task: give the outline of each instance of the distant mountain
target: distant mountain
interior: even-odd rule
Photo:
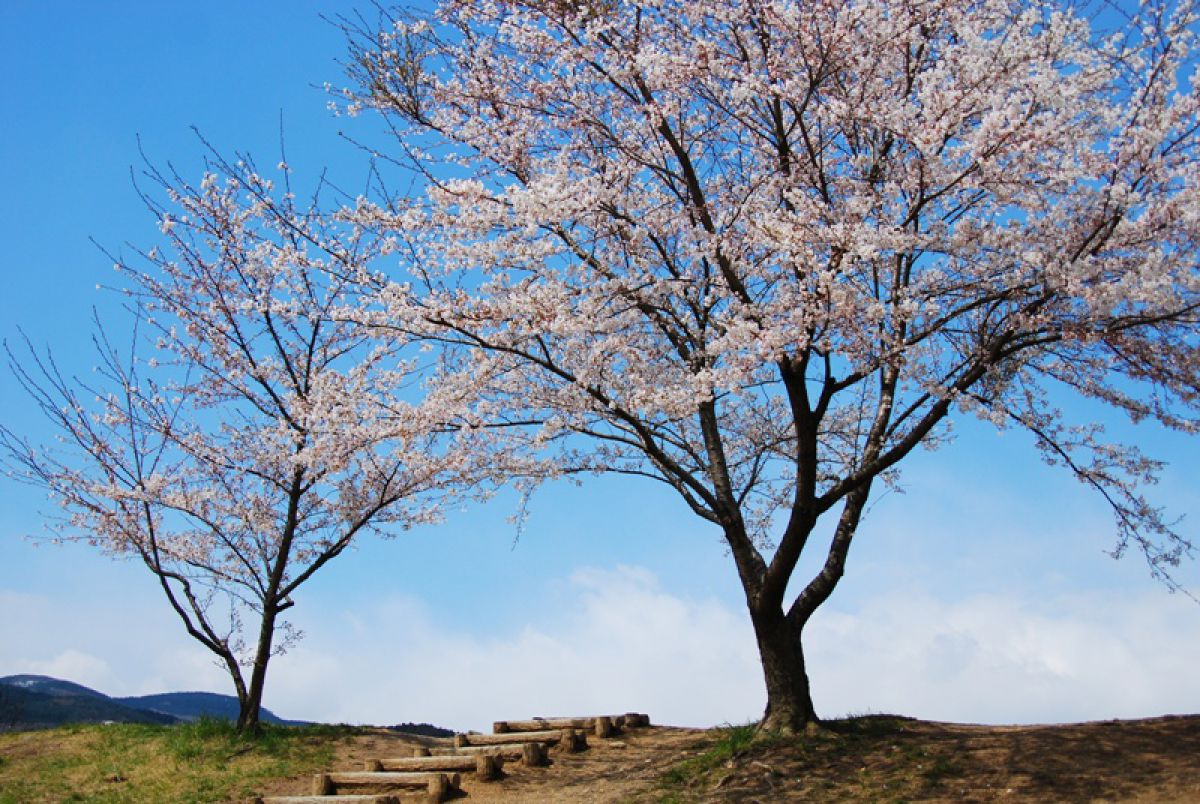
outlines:
[[[236,720],[239,712],[239,705],[236,697],[206,692],[182,692],[180,693],[166,693],[113,699],[123,705],[142,710],[168,715],[183,721],[192,721],[204,716],[232,720]],[[265,723],[284,725],[305,725],[307,721],[284,720],[264,707],[260,711],[260,720]]]
[[[41,675],[31,675],[27,674],[0,677],[0,683],[21,688],[32,692],[55,696],[87,696],[99,698],[106,698],[110,697],[95,690],[76,683]]]
[[[239,709],[237,699],[232,696],[206,692],[185,692],[114,698],[80,684],[40,675],[14,675],[0,678],[0,731],[46,728],[72,723],[120,722],[166,724],[194,721],[202,717],[236,720]],[[406,723],[389,727],[393,731],[437,737],[451,736],[453,731],[425,723]],[[308,725],[308,721],[282,719],[264,707],[260,713],[261,722],[280,725]]]
[[[123,705],[94,690],[72,683],[41,676],[13,676],[0,679],[0,730],[45,728],[71,723],[103,722],[107,721],[158,724],[171,724],[179,721],[174,717]]]
[[[236,697],[206,692],[185,692],[121,698],[112,698],[100,692],[75,683],[41,675],[15,675],[0,678],[0,730],[47,728],[70,723],[121,722],[164,724],[192,721],[204,716],[235,720],[239,709]],[[262,722],[289,725],[302,725],[304,721],[283,720],[265,708],[261,710]]]

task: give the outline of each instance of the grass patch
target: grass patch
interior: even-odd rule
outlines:
[[[206,802],[254,797],[264,781],[318,772],[332,763],[335,742],[356,732],[349,727],[318,726],[306,727],[265,726],[259,735],[240,735],[229,721],[202,719],[192,723],[169,726],[126,724],[68,726],[53,730],[0,734],[0,804],[61,801],[117,802]]]
[[[779,739],[759,732],[756,721],[741,725],[733,725],[716,728],[710,732],[712,740],[704,746],[702,752],[679,763],[665,772],[660,779],[660,787],[691,788],[703,782],[713,771],[726,765],[749,750],[752,745],[765,745]],[[671,804],[683,800],[677,792],[667,791],[658,799],[663,804]]]
[[[848,715],[843,718],[834,719],[823,721],[822,726],[832,733],[852,738],[856,737],[877,738],[891,735],[903,730],[906,724],[914,722],[912,718],[894,715],[880,714],[863,714],[861,715]]]
[[[958,765],[949,757],[942,755],[934,755],[930,759],[922,774],[927,784],[932,787],[940,785],[945,778],[953,776],[960,772]]]

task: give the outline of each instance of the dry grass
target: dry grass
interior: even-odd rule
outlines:
[[[208,802],[247,799],[280,778],[310,774],[327,767],[334,760],[336,744],[350,736],[349,730],[332,727],[267,728],[259,738],[242,738],[224,721],[202,721],[182,726],[149,726],[134,724],[70,726],[51,730],[0,734],[0,804],[85,801],[104,802]]]

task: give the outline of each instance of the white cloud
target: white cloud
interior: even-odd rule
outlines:
[[[554,628],[543,624],[549,618],[532,611],[529,624],[509,634],[488,634],[486,611],[477,615],[478,634],[468,634],[440,627],[424,605],[397,597],[369,612],[344,613],[342,620],[306,625],[310,638],[273,666],[269,699],[274,709],[297,716],[358,722],[428,721],[464,728],[483,728],[493,718],[606,711],[646,711],[662,722],[704,724],[747,719],[761,709],[761,694],[752,636],[742,616],[711,600],[692,601],[663,592],[649,572],[623,567],[613,571],[581,570],[570,579],[576,594],[570,609],[557,615]],[[313,690],[329,690],[328,696],[313,696]]]
[[[300,625],[308,634],[293,651],[272,661],[265,704],[283,717],[384,724],[422,720],[457,728],[486,728],[493,718],[632,710],[647,711],[656,721],[691,726],[745,721],[762,713],[762,683],[749,622],[741,608],[711,598],[692,599],[665,588],[645,569],[621,567],[614,570],[584,569],[573,574],[558,610],[531,609],[523,625],[496,630],[482,609],[465,625],[449,626],[432,602],[395,596],[349,610],[314,601]],[[1195,710],[1200,696],[1200,641],[1200,605],[1153,587],[1139,596],[1120,598],[1094,594],[1038,599],[989,594],[948,601],[925,595],[886,590],[851,609],[820,611],[805,634],[816,706],[823,715],[883,711],[934,719],[980,722],[1044,722],[1142,716]],[[141,632],[131,636],[132,609],[147,603],[97,601],[87,616],[50,598],[0,592],[3,611],[22,614],[0,620],[0,674],[34,672],[67,678],[115,695],[191,689],[230,690],[224,672],[168,618],[150,619]]]
[[[195,648],[158,597],[144,590],[131,589],[124,595],[85,600],[67,590],[56,596],[0,590],[0,676],[27,673],[46,675],[73,681],[114,696],[159,692],[165,689],[229,687],[220,674],[190,674],[179,671],[207,659],[203,649]],[[154,686],[159,673],[167,686]],[[173,686],[173,682],[192,682],[185,687]]]
[[[166,691],[214,691],[232,694],[232,682],[223,664],[211,653],[189,641],[182,644],[163,649],[153,655],[143,671],[144,675],[125,680],[132,687],[128,695],[143,695],[159,693]]]
[[[1200,644],[1192,637],[1200,626],[1200,607],[1186,598],[1155,589],[1132,600],[1095,594],[1032,600],[990,595],[948,602],[921,595],[890,594],[870,600],[854,613],[832,611],[817,614],[806,637],[819,706],[827,713],[882,711],[946,720],[986,722],[1047,722],[1144,716],[1194,710],[1200,697]]]
[[[108,663],[103,659],[78,650],[68,649],[47,659],[26,659],[5,663],[4,670],[0,675],[28,674],[43,675],[73,681],[82,685],[102,690],[107,685],[112,683],[114,676]]]

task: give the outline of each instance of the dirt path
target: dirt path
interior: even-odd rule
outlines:
[[[468,801],[483,804],[496,804],[511,802],[529,802],[533,804],[569,802],[625,802],[637,799],[653,789],[662,773],[695,752],[699,744],[705,741],[705,732],[700,730],[652,727],[633,730],[615,739],[605,740],[589,738],[589,750],[575,754],[552,753],[553,764],[545,768],[527,768],[519,764],[506,765],[506,778],[496,783],[484,784],[470,783]]]
[[[468,775],[463,779],[467,796],[461,799],[462,803],[495,804],[526,802],[533,804],[572,801],[604,803],[636,800],[654,789],[662,773],[697,750],[697,746],[705,740],[704,730],[652,727],[630,731],[615,739],[603,740],[590,737],[588,750],[574,754],[552,751],[550,767],[530,768],[517,761],[505,764],[505,777],[498,782],[480,783]],[[409,756],[415,746],[449,747],[451,740],[409,736],[380,729],[344,740],[337,746],[332,770],[361,770],[365,760]],[[260,795],[293,795],[307,793],[310,778],[280,779],[261,790]]]

